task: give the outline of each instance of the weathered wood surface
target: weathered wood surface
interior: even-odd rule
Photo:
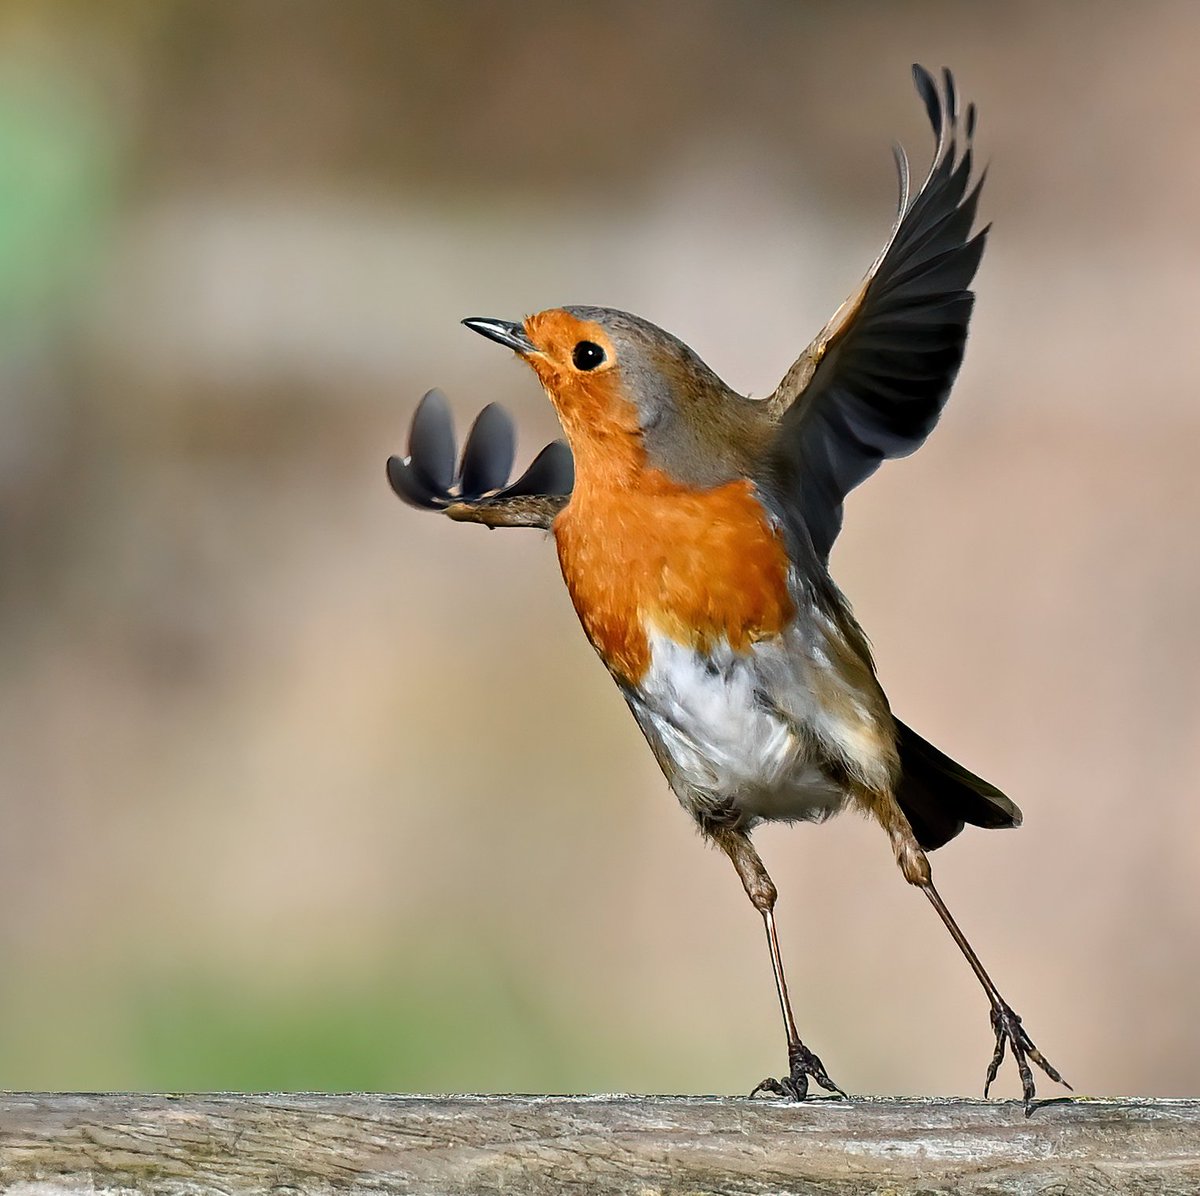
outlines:
[[[828,1196],[929,1193],[1082,1196],[1111,1193],[1200,1194],[1200,1100],[1079,1100],[1046,1103],[1027,1121],[1018,1103],[934,1100],[819,1100],[800,1105],[705,1097],[406,1097],[362,1095],[181,1096],[0,1094],[0,1186],[14,1196],[90,1193],[389,1193],[638,1194],[809,1194]]]

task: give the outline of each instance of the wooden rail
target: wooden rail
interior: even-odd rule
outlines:
[[[295,1193],[580,1194],[735,1194],[954,1194],[1090,1196],[1110,1192],[1189,1196],[1200,1194],[1200,1100],[1068,1100],[1045,1103],[1027,1121],[1018,1103],[953,1100],[814,1100],[800,1106],[729,1098],[657,1097],[217,1095],[195,1096],[0,1094],[0,1187],[15,1196],[91,1193]]]

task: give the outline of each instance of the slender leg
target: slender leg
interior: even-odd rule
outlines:
[[[984,1093],[986,1099],[1002,1062],[1006,1046],[1010,1049],[1016,1062],[1022,1083],[1026,1115],[1032,1115],[1035,1092],[1034,1076],[1027,1060],[1032,1060],[1047,1076],[1071,1090],[1071,1086],[1042,1054],[1022,1026],[1021,1019],[1003,998],[930,881],[920,887],[933,905],[981,983],[991,1004],[991,1021],[996,1040],[994,1054],[987,1071]]]
[[[984,1090],[985,1099],[1002,1063],[1006,1048],[1011,1051],[1021,1077],[1026,1117],[1033,1113],[1035,1093],[1034,1075],[1029,1065],[1030,1059],[1053,1081],[1072,1088],[1042,1054],[1022,1026],[1021,1019],[1004,999],[933,885],[927,855],[918,843],[901,811],[896,807],[892,816],[880,818],[892,839],[898,864],[909,882],[922,890],[933,906],[983,987],[991,1006],[991,1022],[995,1038],[995,1049],[987,1071]]]
[[[788,1047],[789,1073],[784,1079],[767,1078],[760,1082],[749,1095],[767,1092],[799,1101],[807,1097],[810,1077],[826,1090],[845,1097],[845,1093],[830,1079],[821,1061],[800,1039],[791,1007],[773,912],[778,893],[759,856],[744,832],[722,828],[710,836],[729,856],[751,901],[763,917]]]

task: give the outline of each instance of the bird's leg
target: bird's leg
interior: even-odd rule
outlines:
[[[826,1090],[844,1096],[844,1092],[830,1079],[820,1059],[800,1039],[791,1007],[774,918],[777,889],[745,832],[726,828],[710,832],[712,838],[730,858],[752,903],[763,918],[787,1040],[789,1073],[784,1079],[767,1078],[760,1082],[749,1095],[766,1092],[799,1101],[807,1097],[810,1077]]]
[[[1011,1051],[1018,1068],[1022,1084],[1026,1116],[1032,1115],[1035,1087],[1033,1074],[1029,1064],[1030,1059],[1051,1079],[1069,1089],[1070,1085],[1044,1056],[1022,1026],[1021,1019],[1002,997],[930,880],[920,886],[936,910],[975,973],[988,996],[991,1006],[991,1021],[995,1037],[994,1053],[987,1070],[984,1092],[986,1098],[1003,1059],[1006,1047]]]
[[[917,841],[903,813],[896,807],[881,819],[892,840],[898,864],[907,880],[920,889],[930,901],[984,989],[991,1006],[991,1022],[995,1038],[995,1049],[986,1074],[984,1093],[985,1100],[1003,1059],[1006,1048],[1011,1051],[1021,1078],[1026,1116],[1031,1116],[1034,1107],[1035,1085],[1030,1060],[1055,1082],[1071,1087],[1042,1054],[1022,1026],[1021,1019],[1004,999],[933,885],[928,857]]]

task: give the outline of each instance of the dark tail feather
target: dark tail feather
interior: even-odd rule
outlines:
[[[1019,827],[1022,820],[1021,811],[1007,796],[986,781],[967,770],[897,720],[898,742],[901,771],[896,797],[921,846],[928,850],[936,849],[957,835],[966,823],[985,828]]]

